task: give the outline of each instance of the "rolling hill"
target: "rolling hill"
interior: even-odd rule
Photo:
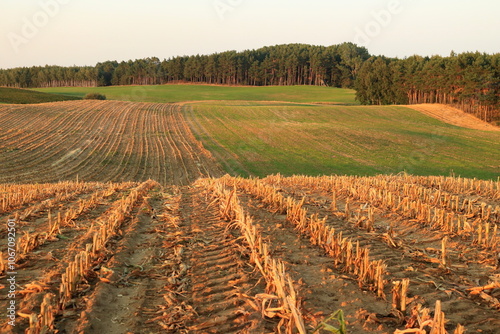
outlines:
[[[0,87],[0,103],[15,104],[31,104],[51,102],[61,101],[76,100],[80,100],[80,97],[69,96],[58,94],[54,94],[48,93],[25,89],[10,88],[4,87]]]
[[[358,175],[370,175],[406,172],[421,175],[447,175],[454,174],[468,177],[497,178],[500,172],[500,132],[475,130],[452,125],[409,108],[394,106],[331,106],[278,104],[272,103],[207,102],[185,105],[184,110],[186,118],[197,136],[225,167],[226,171],[232,174],[265,176],[272,173],[319,175],[337,174]]]

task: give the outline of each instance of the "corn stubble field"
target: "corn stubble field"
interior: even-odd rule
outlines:
[[[193,134],[176,105],[148,103],[71,101],[33,106],[1,106],[2,130],[2,147],[9,161],[3,162],[0,189],[0,214],[2,221],[15,220],[17,238],[17,327],[11,327],[3,316],[2,332],[25,333],[354,333],[499,333],[500,285],[499,258],[500,182],[453,177],[414,176],[404,174],[367,177],[343,176],[308,177],[271,175],[263,178],[241,178],[226,175]],[[1,276],[7,272],[7,224],[1,224]],[[5,310],[9,301],[3,292],[0,307]],[[30,113],[40,113],[44,118],[29,118]]]

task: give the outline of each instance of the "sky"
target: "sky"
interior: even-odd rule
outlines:
[[[150,57],[165,59],[176,56],[214,53],[230,50],[238,51],[285,43],[302,43],[326,46],[350,41],[367,48],[371,54],[402,58],[417,54],[426,56],[475,51],[500,54],[500,0],[310,0],[306,1],[290,0],[37,0],[0,0],[0,68],[52,65],[71,66],[93,65],[108,60],[119,61]]]

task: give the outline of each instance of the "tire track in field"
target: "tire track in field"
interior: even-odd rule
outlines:
[[[190,333],[257,333],[270,332],[270,329],[264,329],[260,313],[252,309],[241,294],[251,295],[264,292],[257,279],[256,274],[248,263],[238,255],[238,251],[233,238],[225,238],[225,231],[227,224],[220,220],[214,206],[210,207],[201,193],[197,190],[188,190],[183,192],[181,203],[181,229],[191,238],[190,245],[186,250],[186,254],[188,269],[188,275],[191,279],[190,296],[189,300],[198,315],[189,325]]]

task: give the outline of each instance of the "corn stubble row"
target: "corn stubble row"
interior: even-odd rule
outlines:
[[[245,239],[250,256],[250,260],[259,270],[263,276],[266,282],[266,293],[254,297],[261,302],[262,316],[272,318],[277,317],[281,318],[278,328],[279,333],[284,328],[286,333],[292,333],[297,332],[303,334],[307,333],[304,323],[299,299],[291,278],[286,272],[285,264],[280,260],[273,259],[270,254],[268,245],[262,241],[262,237],[251,219],[245,212],[239,202],[235,189],[231,190],[227,190],[225,184],[217,180],[202,180],[205,188],[211,191],[219,203],[221,217],[225,220],[233,223],[229,226],[238,228]]]
[[[64,202],[73,200],[79,196],[114,186],[100,183],[61,182],[54,185],[53,184],[43,185],[41,186],[47,186],[47,191],[40,195],[39,190],[34,190],[33,195],[29,195],[32,190],[31,185],[13,186],[12,192],[16,189],[21,192],[25,191],[27,194],[21,194],[13,193],[12,196],[3,194],[5,201],[7,197],[19,199],[5,206],[5,212],[11,212],[10,216],[13,217],[20,223],[41,211],[50,210],[57,207]],[[24,209],[21,207],[29,202],[24,201],[32,197],[34,202],[39,202],[39,203],[31,205]],[[122,184],[123,187],[128,186],[132,186],[132,182],[128,184]]]
[[[24,233],[17,243],[17,254],[22,257],[46,242],[49,240],[54,240],[56,235],[61,234],[61,228],[65,227],[74,226],[74,220],[76,219],[84,213],[94,208],[99,204],[101,200],[110,196],[120,189],[131,186],[131,184],[110,184],[104,189],[93,193],[89,198],[80,200],[77,207],[70,208],[63,212],[59,211],[56,218],[53,217],[50,210],[49,211],[47,220],[48,224],[48,228],[47,231],[41,232],[24,232]]]
[[[276,191],[274,187],[266,185],[258,180],[238,179],[227,179],[227,182],[234,185],[259,199],[265,204],[275,211],[286,215],[288,221],[302,234],[307,235],[310,239],[312,244],[322,247],[328,255],[334,259],[334,263],[336,267],[342,266],[343,270],[348,273],[353,274],[357,279],[360,287],[366,287],[376,292],[378,297],[384,298],[384,276],[387,266],[382,260],[376,261],[370,260],[369,249],[360,246],[358,242],[354,243],[350,240],[342,235],[342,232],[337,233],[334,228],[326,225],[326,218],[320,219],[317,214],[309,215],[304,207],[303,209],[304,199],[297,201],[290,197],[285,197]]]
[[[498,225],[489,222],[490,212],[477,218],[473,221],[469,220],[471,215],[462,214],[448,211],[424,200],[419,199],[413,200],[409,197],[403,197],[396,195],[388,190],[379,188],[378,191],[370,184],[352,184],[347,190],[349,196],[358,200],[368,202],[375,206],[401,214],[404,218],[415,219],[429,226],[434,229],[439,229],[445,232],[454,233],[464,238],[469,239],[475,243],[482,246],[487,249],[496,249],[498,245]]]
[[[21,185],[13,184],[0,184],[0,213],[8,212],[18,208],[25,204],[45,200],[49,198],[54,197],[53,201],[60,201],[70,194],[75,192],[80,193],[94,190],[102,184],[98,183],[84,183],[69,181],[46,184],[25,184]],[[22,216],[21,219],[25,219]]]
[[[475,217],[479,216],[483,219],[487,219],[485,216],[485,209],[487,203],[477,201],[482,197],[479,194],[485,193],[491,195],[490,198],[494,199],[498,198],[498,192],[491,189],[491,191],[481,191],[482,187],[476,188],[476,194],[471,193],[467,195],[465,191],[461,191],[457,192],[457,187],[453,187],[451,182],[447,181],[448,186],[439,184],[422,185],[417,183],[409,182],[405,179],[396,176],[379,176],[370,178],[362,178],[370,181],[374,187],[381,189],[386,189],[392,192],[398,193],[405,197],[410,197],[411,200],[423,199],[423,201],[439,207],[462,212]],[[456,184],[461,184],[461,180],[473,182],[475,180],[467,179],[454,179]],[[497,184],[493,181],[479,181],[485,183],[492,185]],[[491,206],[488,206],[489,215],[493,209]],[[497,214],[499,209],[497,205],[494,210]],[[492,186],[487,188],[493,188]]]
[[[286,197],[277,191],[275,187],[268,185],[257,179],[250,180],[239,178],[226,177],[221,179],[228,186],[234,186],[259,199],[273,211],[286,215],[288,221],[301,233],[309,236],[312,243],[321,247],[334,259],[335,266],[342,266],[343,270],[357,277],[360,287],[367,287],[380,297],[385,298],[384,286],[387,282],[384,278],[386,266],[383,260],[370,260],[369,249],[360,247],[358,242],[354,243],[350,240],[343,238],[341,232],[336,234],[335,229],[325,225],[326,217],[320,220],[317,214],[308,216],[306,209],[302,207],[305,200],[297,201],[290,197]],[[443,334],[447,333],[444,327],[444,314],[441,310],[441,302],[437,300],[433,319],[429,316],[430,310],[417,305],[410,311],[408,329],[394,333],[410,333],[427,334],[429,329],[431,334]],[[408,278],[401,281],[394,281],[392,289],[392,308],[407,314],[407,293],[410,282]],[[458,334],[464,333],[464,328],[459,324],[453,333]],[[296,182],[290,182],[291,187]]]
[[[412,184],[420,184],[427,187],[435,188],[458,194],[471,195],[478,195],[491,198],[492,199],[500,199],[500,177],[497,181],[491,180],[482,180],[449,176],[416,176],[407,174],[394,176],[384,177],[403,181],[401,182]]]
[[[461,178],[428,177],[387,175],[381,175],[374,177],[340,176],[309,177],[303,176],[283,177],[279,174],[266,177],[264,181],[275,185],[279,184],[323,189],[327,187],[330,191],[334,186],[338,189],[347,189],[353,184],[368,184],[376,189],[389,191],[396,196],[407,197],[411,200],[420,200],[424,202],[443,209],[452,210],[485,220],[499,218],[500,214],[500,206],[493,207],[484,202],[479,202],[480,198],[495,200],[500,198],[500,181],[489,181]],[[468,186],[463,186],[464,182],[479,183],[471,190]],[[442,183],[437,183],[439,179]]]
[[[284,197],[273,185],[286,184],[294,188],[300,187],[326,190],[332,195],[332,210],[337,210],[336,200],[338,195],[346,195],[350,198],[368,202],[372,205],[398,212],[405,216],[420,220],[431,226],[464,236],[473,236],[475,242],[483,247],[493,248],[498,245],[495,221],[498,217],[498,210],[482,204],[478,207],[473,201],[462,200],[445,192],[466,189],[471,193],[497,198],[499,187],[495,182],[470,181],[462,178],[456,185],[449,179],[438,178],[432,182],[427,179],[407,176],[398,176],[378,181],[349,177],[331,177],[315,178],[303,177],[283,178],[278,175],[261,180],[226,177],[218,179],[203,179],[198,181],[206,190],[212,193],[218,203],[221,217],[231,223],[228,228],[238,228],[244,238],[250,260],[262,274],[266,282],[266,293],[254,296],[260,303],[263,317],[281,319],[278,328],[279,332],[294,333],[307,333],[298,293],[282,261],[271,256],[269,245],[264,242],[259,230],[238,200],[237,188],[256,197],[271,210],[283,214],[298,232],[309,237],[312,244],[322,247],[332,259],[335,265],[356,278],[360,287],[369,289],[381,298],[385,298],[384,290],[388,282],[384,278],[387,267],[383,260],[372,260],[368,249],[360,246],[359,242],[353,242],[326,224],[326,217],[321,219],[317,214],[309,215],[304,205],[304,199],[298,201],[291,197]],[[157,184],[152,181],[147,181],[134,188],[127,197],[118,201],[91,228],[92,243],[87,244],[68,264],[63,274],[58,294],[46,293],[40,306],[40,313],[28,315],[31,325],[25,332],[33,334],[53,332],[54,318],[69,303],[96,260],[100,258],[109,240],[116,235],[126,217],[144,194]],[[406,315],[406,330],[396,330],[395,334],[415,333],[420,334],[445,334],[445,320],[439,300],[436,304],[433,317],[430,310],[418,305],[407,311],[407,293],[410,280],[392,281],[392,307]],[[47,236],[56,234],[61,226],[71,226],[73,220],[101,198],[106,197],[112,189],[104,189],[99,194],[79,203],[79,207],[58,213],[57,218],[49,217]],[[21,205],[28,197],[13,196],[9,199],[5,198],[1,207],[10,210]],[[20,251],[26,253],[35,248],[38,241],[28,238],[21,242]],[[363,228],[373,228],[373,209],[369,206],[368,217]],[[346,220],[352,215],[348,200],[344,212]],[[446,266],[446,239],[444,239],[442,260]],[[464,328],[459,324],[453,334],[464,334]],[[411,181],[424,186],[411,187]],[[39,200],[45,196],[39,188]],[[438,188],[428,191],[425,186]],[[69,190],[62,196],[71,196]],[[478,221],[470,223],[471,217]]]
[[[487,250],[497,250],[499,245],[498,225],[500,224],[500,206],[493,207],[483,202],[473,206],[473,200],[467,198],[460,200],[458,196],[445,193],[441,190],[426,189],[418,185],[402,184],[400,176],[356,177],[351,176],[331,177],[321,177],[317,178],[296,176],[288,178],[284,178],[279,175],[266,177],[265,182],[274,185],[280,185],[316,189],[327,192],[334,197],[341,194],[356,200],[369,203],[374,206],[385,210],[399,213],[403,217],[416,220],[432,228],[455,234],[478,245]],[[493,181],[481,181],[481,183],[497,184]],[[450,180],[446,179],[448,184],[447,188],[452,188]],[[495,190],[491,191],[496,194]]]
[[[470,218],[479,219],[484,222],[488,221],[493,222],[498,221],[500,217],[500,206],[496,205],[495,207],[484,202],[479,202],[479,197],[469,197],[452,193],[439,189],[428,188],[417,184],[402,183],[391,179],[388,180],[381,177],[364,179],[369,182],[372,187],[379,190],[385,190],[394,197],[400,196],[406,198],[410,201],[420,201],[424,204],[450,212],[460,213]]]
[[[53,328],[54,316],[68,304],[75,292],[77,292],[79,283],[84,280],[94,261],[100,258],[100,254],[105,248],[107,242],[118,233],[121,225],[136,204],[145,193],[158,184],[150,180],[141,184],[132,190],[128,196],[115,202],[104,219],[100,220],[89,229],[92,236],[92,244],[85,244],[85,249],[77,253],[72,261],[69,262],[62,276],[58,296],[51,293],[46,294],[42,303],[39,315],[34,314],[30,315],[30,326],[25,332],[30,334],[49,333]]]

